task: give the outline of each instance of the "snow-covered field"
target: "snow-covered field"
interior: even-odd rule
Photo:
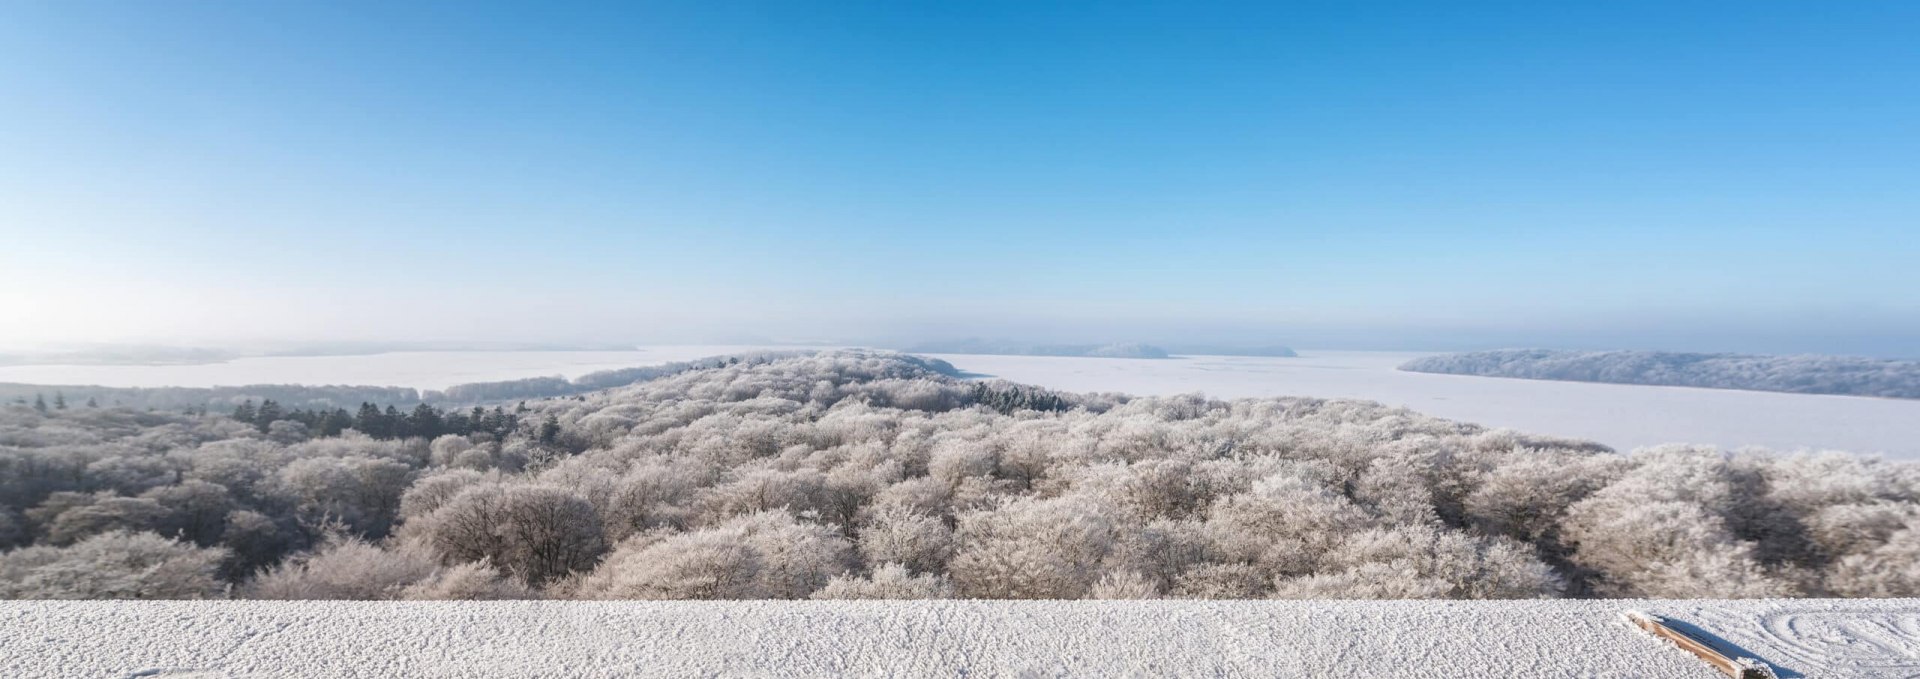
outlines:
[[[1112,391],[1146,395],[1198,392],[1221,398],[1287,395],[1368,399],[1457,420],[1602,442],[1621,450],[1658,443],[1681,442],[1737,447],[1755,445],[1785,450],[1834,449],[1920,459],[1920,401],[1650,386],[1543,381],[1401,372],[1395,366],[1423,353],[1304,351],[1296,358],[1194,356],[1163,360],[973,355],[938,355],[965,370],[1070,391]],[[600,370],[666,363],[720,354],[790,347],[692,345],[647,347],[632,352],[408,352],[353,356],[251,358],[216,364],[151,366],[49,365],[0,367],[0,382],[118,386],[208,386],[270,383],[379,385],[437,389],[461,383],[554,375],[573,377]]]
[[[1176,601],[1082,602],[16,602],[0,603],[0,652],[10,677],[309,677],[964,676],[1557,677],[1718,677],[1705,663],[1630,626],[1620,616],[1632,608],[1695,624],[1782,670],[1781,676],[1879,678],[1920,676],[1920,600],[1627,601],[1560,601],[1494,602]]]
[[[1161,360],[962,355],[938,355],[964,370],[1070,391],[1112,391],[1151,396],[1199,391],[1214,397],[1308,396],[1368,399],[1454,420],[1597,441],[1621,450],[1661,443],[1699,443],[1733,447],[1756,445],[1783,450],[1834,449],[1920,459],[1920,400],[1911,400],[1514,379],[1404,372],[1394,368],[1419,353],[1318,351],[1302,350],[1297,358],[1195,356]]]

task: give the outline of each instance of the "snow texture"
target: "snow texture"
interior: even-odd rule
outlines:
[[[1711,679],[1720,675],[1702,661],[1633,627],[1621,613],[1630,608],[1697,625],[1742,655],[1764,659],[1784,677],[1906,678],[1920,676],[1920,600],[1900,600],[1361,602],[1300,601],[762,602],[17,602],[0,604],[0,653],[13,677],[284,677],[982,676],[1551,677]]]

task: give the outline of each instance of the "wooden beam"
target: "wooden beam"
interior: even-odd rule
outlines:
[[[1733,679],[1778,679],[1769,665],[1754,658],[1731,656],[1716,647],[1709,641],[1668,625],[1662,617],[1635,611],[1628,611],[1625,616],[1630,622],[1649,633],[1667,641],[1699,657]]]

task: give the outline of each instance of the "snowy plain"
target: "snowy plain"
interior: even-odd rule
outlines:
[[[1189,356],[1157,360],[983,355],[934,355],[970,372],[1069,391],[1107,391],[1143,395],[1201,393],[1218,398],[1289,396],[1367,399],[1451,419],[1536,433],[1597,441],[1622,451],[1663,443],[1700,443],[1726,447],[1761,446],[1783,451],[1828,449],[1920,460],[1920,400],[1913,400],[1516,379],[1404,372],[1396,366],[1426,353],[1303,350],[1294,358]],[[406,352],[352,356],[264,357],[195,365],[41,365],[0,367],[0,382],[138,387],[171,386],[199,387],[281,383],[374,385],[442,389],[453,384],[557,375],[569,378],[600,370],[658,364],[749,351],[807,349],[819,347],[682,345],[642,347],[634,351]]]
[[[1290,396],[1366,399],[1459,421],[1600,442],[1621,451],[1663,443],[1711,444],[1729,448],[1760,446],[1783,451],[1828,449],[1883,454],[1890,458],[1920,459],[1920,400],[1798,394],[1674,387],[1531,380],[1398,371],[1397,366],[1425,353],[1328,351],[1303,350],[1294,358],[1190,356],[1159,360],[962,355],[935,355],[966,371],[1069,391],[1111,391],[1147,396],[1199,392],[1215,398]]]
[[[1628,625],[1623,611],[1642,610],[1694,625],[1776,668],[1781,677],[1909,678],[1920,675],[1920,600],[1637,601],[1544,600],[1540,601],[1311,601],[537,602],[0,602],[0,652],[10,676],[195,678],[308,677],[679,677],[691,676],[1274,677],[1659,677],[1705,679],[1721,676],[1701,661]]]

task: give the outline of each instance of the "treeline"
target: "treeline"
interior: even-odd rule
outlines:
[[[1023,385],[1003,380],[975,382],[970,390],[971,401],[1000,413],[1010,415],[1024,410],[1051,412],[1070,410],[1074,405],[1074,401],[1058,392],[1029,385]]]
[[[1418,358],[1399,367],[1405,371],[1551,380],[1556,380],[1902,398],[1920,398],[1920,361],[1815,355],[1781,356],[1655,352],[1651,351],[1575,351],[1524,349],[1464,353]]]
[[[902,349],[911,353],[931,353],[1116,358],[1168,358],[1172,355],[1206,355],[1272,357],[1293,357],[1298,355],[1293,349],[1282,345],[1185,343],[1155,344],[1134,342],[1101,344],[1032,344],[1000,340],[970,339],[927,342]]]
[[[365,402],[388,404],[406,407],[422,402],[422,395],[418,390],[400,387],[350,386],[259,385],[203,388],[175,387],[141,388],[123,388],[75,385],[41,385],[14,383],[0,383],[0,403],[31,404],[36,398],[50,402],[56,395],[72,403],[94,402],[103,407],[120,407],[138,410],[181,410],[189,407],[227,411],[248,400],[259,402],[273,400],[286,406],[311,409],[349,407]]]
[[[1180,355],[1208,355],[1262,357],[1297,357],[1297,353],[1294,349],[1281,345],[1221,344],[1183,344],[1177,343],[1164,345],[1169,353]]]
[[[1113,358],[1141,358],[1148,359],[1169,358],[1168,352],[1164,348],[1142,343],[1083,344],[1041,345],[970,338],[961,340],[928,342],[908,347],[903,351],[914,353],[931,353]]]
[[[812,354],[804,351],[768,351],[729,356],[722,356],[650,366],[643,366],[594,372],[569,380],[556,377],[542,377],[458,385],[425,395],[429,400],[441,403],[470,404],[579,395],[599,390],[613,388],[692,371],[740,365],[758,365],[778,360]],[[934,359],[924,359],[932,369],[948,374],[957,374],[950,364]]]
[[[375,404],[363,403],[354,413],[343,409],[287,409],[270,399],[256,406],[249,400],[235,408],[230,417],[236,421],[253,425],[257,431],[283,439],[301,439],[310,434],[325,437],[338,436],[350,429],[380,440],[415,438],[431,439],[444,435],[466,436],[483,434],[501,440],[519,428],[519,413],[527,412],[523,403],[510,413],[498,405],[490,410],[476,406],[465,412],[455,409],[445,410],[422,403],[405,412],[390,404],[383,409]]]
[[[741,364],[758,364],[807,352],[762,352],[757,353],[594,372],[569,380],[557,377],[541,377],[456,385],[443,390],[419,390],[402,387],[352,386],[257,385],[202,388],[172,387],[150,388],[120,388],[95,386],[0,383],[0,402],[27,406],[37,399],[59,398],[141,410],[179,410],[187,408],[226,411],[249,401],[257,403],[271,400],[287,408],[326,410],[354,407],[358,403],[375,403],[410,409],[421,402],[443,407],[462,407],[577,395],[685,372]],[[949,364],[928,358],[929,365],[946,374],[958,374]]]
[[[262,413],[148,413],[115,408],[0,409],[0,597],[354,599],[1179,598],[1910,597],[1920,592],[1920,465],[1838,453],[1790,455],[1665,445],[1621,455],[1597,445],[1450,422],[1368,402],[1293,398],[1231,400],[1062,393],[1024,385],[955,379],[927,360],[887,353],[839,352],[732,361],[575,397],[529,401],[508,429],[381,439],[351,428],[329,437],[282,415],[261,427]]]

